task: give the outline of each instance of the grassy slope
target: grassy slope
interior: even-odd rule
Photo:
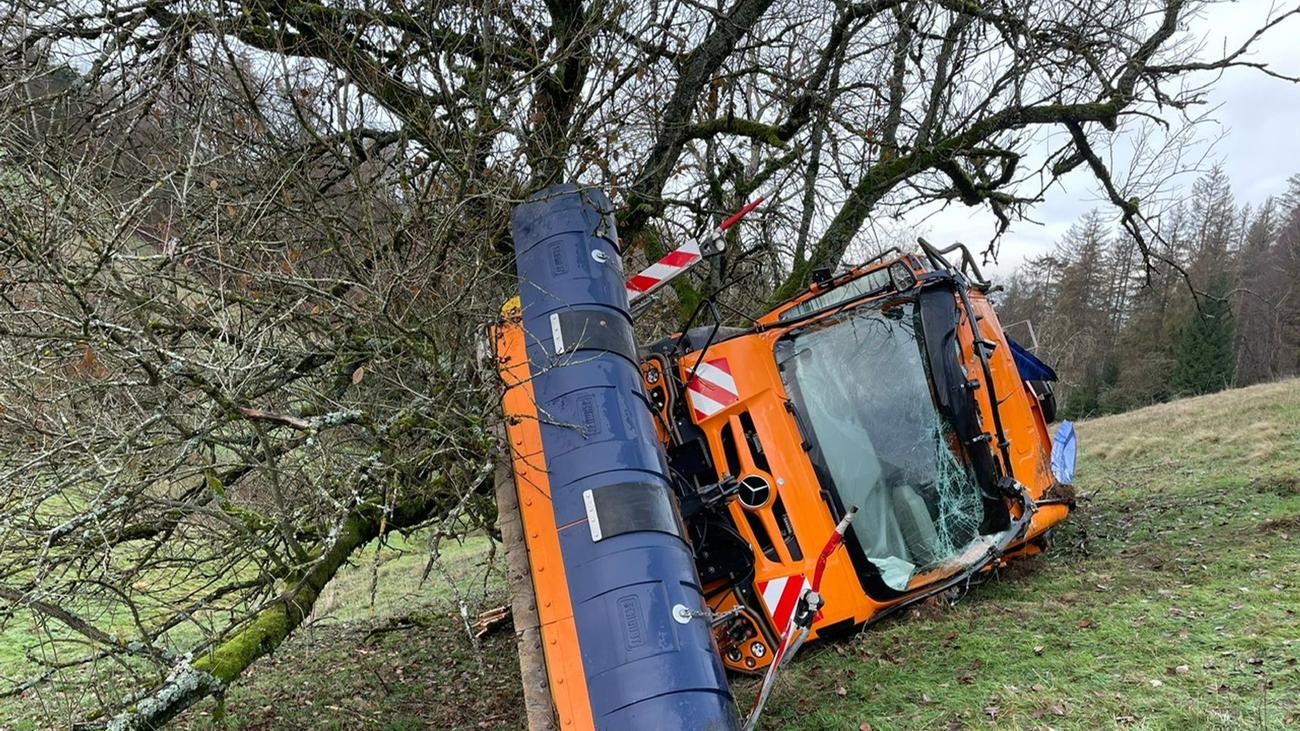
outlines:
[[[386,731],[453,728],[518,728],[522,722],[522,695],[512,633],[508,629],[490,634],[476,646],[471,643],[458,607],[464,600],[471,622],[479,612],[509,602],[499,560],[493,563],[488,538],[474,537],[461,544],[445,541],[441,545],[442,570],[434,569],[422,583],[427,560],[422,544],[409,545],[398,538],[380,552],[377,568],[373,547],[334,580],[317,607],[311,631],[294,638],[282,652],[254,666],[246,684],[230,693],[226,705],[227,727],[255,731],[278,729],[370,729]],[[207,709],[184,720],[190,729],[212,728]],[[378,570],[373,605],[370,598],[373,571]]]
[[[458,607],[463,599],[469,618],[508,601],[500,561],[494,562],[489,540],[479,535],[460,543],[442,540],[440,565],[422,582],[428,557],[423,535],[410,540],[394,535],[384,547],[368,546],[323,592],[309,625],[274,655],[254,665],[240,686],[228,694],[225,723],[214,723],[215,703],[204,704],[184,717],[179,726],[192,729],[358,729],[511,728],[519,726],[522,698],[512,636],[508,630],[489,635],[477,648],[470,644]],[[0,731],[66,730],[70,716],[85,698],[48,684],[21,697],[0,701]],[[10,681],[31,676],[23,654],[38,637],[24,623],[10,622],[0,637],[0,676]],[[373,601],[370,586],[377,571]]]
[[[849,642],[821,647],[801,658],[772,701],[768,728],[858,728],[865,722],[877,729],[946,728],[1089,728],[1125,726],[1141,729],[1300,727],[1300,387],[1292,381],[1181,401],[1080,424],[1080,508],[1056,538],[1053,551],[972,592],[954,607],[917,611],[906,621],[888,621]]]
[[[1042,728],[1300,728],[1300,382],[1292,381],[1179,402],[1080,424],[1082,455],[1078,484],[1083,502],[1048,555],[1022,563],[949,607],[925,607],[847,640],[808,647],[781,682],[769,707],[765,728],[818,729]],[[477,651],[467,642],[449,583],[437,575],[420,585],[424,559],[415,546],[380,552],[378,593],[371,618],[369,584],[374,552],[369,552],[324,596],[318,624],[254,670],[226,701],[229,726],[246,729],[315,728],[517,728],[521,723],[520,695],[510,633],[495,633]],[[504,600],[498,574],[484,578],[485,544],[481,539],[449,553],[446,563],[473,611]],[[368,629],[415,611],[430,625],[367,636]],[[191,729],[210,726],[211,705],[185,719]],[[736,689],[745,704],[753,697],[754,681],[741,679]],[[0,706],[0,728],[38,728],[22,721],[6,727]],[[24,708],[35,713],[37,698],[28,698]]]

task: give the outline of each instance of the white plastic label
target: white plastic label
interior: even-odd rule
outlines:
[[[551,313],[550,318],[554,349],[554,353],[558,355],[563,353],[565,347],[559,315],[558,313]]]
[[[601,540],[602,534],[593,494],[591,489],[583,491],[583,498],[586,510],[591,535],[593,542],[597,542]]]

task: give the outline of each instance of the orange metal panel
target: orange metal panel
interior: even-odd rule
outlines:
[[[497,353],[506,388],[503,398],[503,408],[535,592],[549,680],[561,729],[591,729],[594,723],[561,550],[551,502],[548,472],[543,456],[541,436],[523,330],[519,324],[517,309],[506,309],[507,321],[494,329]]]
[[[1026,486],[1032,498],[1039,499],[1055,482],[1050,465],[1050,437],[1037,400],[1027,388],[1021,378],[994,309],[982,294],[972,291],[971,298],[981,336],[999,345],[989,354],[990,368],[999,402],[999,408],[1004,430],[1011,444],[1011,466],[1017,480]],[[1068,516],[1068,508],[1060,505],[1045,506],[1034,515],[1025,542],[1032,540]],[[968,370],[983,379],[979,363],[973,355],[973,344],[969,327],[964,318],[959,331]],[[979,401],[985,430],[993,433],[992,408],[988,398],[989,388],[980,389]]]
[[[821,486],[802,446],[802,434],[785,405],[788,398],[776,367],[773,348],[784,329],[737,337],[710,346],[704,359],[724,357],[732,364],[732,375],[742,399],[722,412],[698,422],[706,434],[716,462],[721,465],[725,460],[721,437],[722,427],[730,422],[737,433],[737,446],[742,464],[730,468],[738,479],[753,473],[769,474],[775,494],[781,497],[803,557],[793,561],[781,538],[771,504],[752,512],[735,502],[729,506],[738,530],[754,546],[755,537],[743,512],[755,513],[772,538],[780,561],[769,560],[755,544],[755,584],[798,574],[811,578],[820,551],[835,528],[835,521],[821,495]],[[815,639],[818,629],[847,619],[862,623],[886,605],[875,602],[863,591],[847,551],[838,551],[828,560],[821,589],[827,603],[810,636]],[[769,473],[761,473],[753,464],[752,456],[739,433],[739,420],[731,417],[747,410],[752,418],[768,462]],[[699,356],[698,352],[680,359],[680,375],[685,383]],[[760,668],[771,658],[762,658]]]

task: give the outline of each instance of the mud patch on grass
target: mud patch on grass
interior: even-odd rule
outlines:
[[[421,624],[398,628],[380,624],[386,630],[376,635],[367,621],[315,627],[294,637],[281,651],[258,662],[228,695],[226,708],[232,727],[245,731],[269,731],[273,729],[414,729],[418,728],[515,729],[524,727],[522,694],[512,632],[504,628],[485,636],[475,648],[455,617],[430,613]],[[211,708],[201,706],[182,719],[178,727],[195,731],[209,727]]]
[[[932,596],[913,605],[908,611],[908,615],[913,621],[932,620],[937,620],[948,614],[952,607],[952,596],[946,593]]]
[[[1020,557],[1011,560],[1008,564],[999,568],[995,575],[997,579],[1016,581],[1022,580],[1037,573],[1041,570],[1042,564],[1031,557]]]
[[[1251,484],[1257,492],[1285,497],[1300,495],[1300,477],[1292,475],[1271,475],[1266,477],[1254,479]]]
[[[1287,517],[1267,520],[1260,524],[1260,528],[1265,531],[1278,532],[1289,532],[1295,530],[1300,530],[1300,514]]]

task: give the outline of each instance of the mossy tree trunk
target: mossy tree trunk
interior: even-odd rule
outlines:
[[[395,530],[425,522],[436,509],[434,502],[426,499],[414,499],[396,505],[386,521],[380,506],[363,505],[352,512],[334,534],[332,540],[322,545],[320,557],[303,572],[287,581],[290,587],[279,597],[256,612],[240,630],[219,643],[192,663],[181,663],[175,667],[164,683],[152,689],[108,722],[106,728],[112,731],[132,731],[158,728],[191,706],[209,696],[221,696],[254,662],[277,649],[310,615],[321,593],[354,552],[387,531]]]

